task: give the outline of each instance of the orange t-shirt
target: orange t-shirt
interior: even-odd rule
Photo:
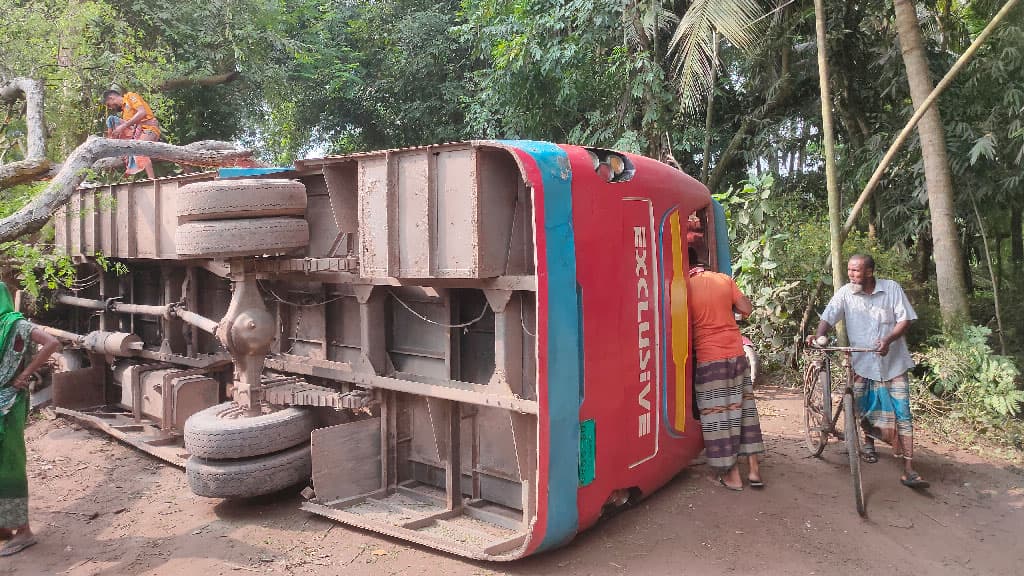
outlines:
[[[716,272],[695,269],[690,275],[688,289],[688,304],[695,346],[696,362],[703,363],[736,357],[744,355],[742,337],[734,317],[733,307],[744,296],[730,276]]]
[[[159,136],[160,132],[159,124],[156,119],[149,105],[139,94],[132,92],[128,92],[123,95],[122,117],[126,122],[132,118],[140,110],[144,110],[145,114],[139,124],[143,129],[148,130]]]

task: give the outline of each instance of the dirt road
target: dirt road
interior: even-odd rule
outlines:
[[[863,466],[870,518],[862,521],[854,511],[845,457],[838,444],[827,447],[824,460],[805,458],[797,397],[787,390],[761,390],[759,404],[769,450],[763,473],[768,488],[732,493],[710,484],[705,466],[688,470],[639,506],[607,520],[559,551],[511,564],[476,564],[339,525],[298,510],[298,495],[245,503],[222,502],[195,497],[188,491],[183,473],[98,434],[82,430],[68,421],[43,417],[29,427],[29,469],[32,494],[31,514],[41,542],[16,557],[0,559],[0,574],[123,575],[243,575],[253,573],[319,575],[445,574],[453,576],[494,574],[643,575],[718,574],[1020,574],[1024,558],[1024,471],[1004,462],[985,461],[921,433],[916,467],[934,484],[928,493],[916,493],[898,484],[898,467],[885,448],[880,463]]]

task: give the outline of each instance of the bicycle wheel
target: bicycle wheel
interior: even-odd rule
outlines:
[[[804,376],[804,394],[803,411],[806,446],[812,456],[819,456],[827,443],[831,412],[831,383],[826,371],[822,369],[822,364],[818,361],[814,361],[807,366]]]
[[[846,392],[843,396],[844,424],[845,438],[847,445],[850,467],[850,471],[854,492],[856,508],[859,515],[866,516],[866,508],[863,493],[859,452],[859,441],[855,403],[852,393]]]

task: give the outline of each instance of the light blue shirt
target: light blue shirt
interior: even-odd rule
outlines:
[[[875,348],[878,341],[892,332],[896,324],[903,321],[917,320],[917,316],[900,285],[892,280],[876,278],[875,290],[870,294],[861,293],[855,294],[851,288],[852,284],[846,284],[837,291],[822,314],[820,318],[834,327],[840,320],[845,320],[850,346],[861,348]],[[903,374],[915,365],[908,350],[904,336],[890,343],[888,354],[884,357],[874,352],[852,354],[853,371],[859,376],[879,382],[890,380]]]

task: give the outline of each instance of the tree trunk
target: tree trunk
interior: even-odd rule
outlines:
[[[844,269],[841,254],[842,239],[841,234],[842,225],[841,198],[838,186],[835,162],[835,147],[827,49],[826,18],[823,0],[814,0],[816,28],[817,58],[819,77],[820,103],[821,107],[829,217],[830,247],[833,289],[837,292],[844,283]]]
[[[251,156],[251,152],[246,150],[215,151],[197,150],[164,143],[133,140],[120,140],[91,137],[71,154],[46,189],[15,214],[0,220],[0,242],[12,241],[25,234],[33,232],[44,226],[57,208],[65,202],[85,177],[86,171],[102,158],[132,155],[143,155],[159,159],[211,166],[232,165]]]
[[[44,121],[44,103],[45,87],[42,81],[28,78],[19,77],[0,84],[0,102],[14,102],[23,97],[26,103],[26,135],[27,145],[24,160],[0,165],[0,189],[31,180],[48,171],[51,165],[46,156],[46,131]]]
[[[951,328],[967,320],[969,312],[964,274],[964,260],[954,219],[955,211],[952,180],[942,122],[938,108],[932,107],[923,116],[917,128],[920,136],[931,219],[939,303],[944,325]],[[912,99],[915,109],[923,104],[933,89],[923,45],[920,26],[913,3],[909,0],[894,0],[897,30]]]

